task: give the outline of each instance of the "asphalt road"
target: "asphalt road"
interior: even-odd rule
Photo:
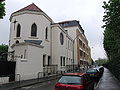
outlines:
[[[120,90],[120,84],[119,83],[114,77],[109,70],[105,68],[105,70],[102,77],[98,83],[95,87],[95,90]],[[55,83],[59,80],[56,79],[56,80],[49,81],[42,83],[37,84],[25,87],[20,88],[18,89],[14,89],[17,90],[54,90]]]
[[[54,86],[57,81],[58,80],[51,80],[53,81],[48,81],[46,82],[33,85],[29,86],[16,89],[14,90],[54,90]]]

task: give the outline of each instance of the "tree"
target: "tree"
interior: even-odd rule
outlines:
[[[106,24],[102,27],[105,28],[104,35],[104,43],[103,41],[105,51],[106,51],[109,61],[105,64],[103,65],[105,66],[114,74],[117,79],[118,77],[119,82],[120,80],[120,0],[109,0],[108,3],[104,2],[104,6],[103,7],[105,10],[104,14],[105,13],[103,20],[105,23]]]
[[[99,59],[94,62],[98,65],[101,66],[106,63],[108,62],[106,61],[108,60],[104,59],[99,58]]]
[[[5,5],[4,0],[0,0],[0,19],[3,19],[3,16],[5,16]]]
[[[0,60],[6,61],[7,59],[8,46],[8,45],[3,44],[1,45],[0,46]]]
[[[119,59],[120,57],[120,0],[109,0],[108,2],[104,2],[104,6],[103,7],[105,10],[104,14],[105,13],[103,20],[104,23],[105,21],[105,25],[102,27],[105,29],[104,32],[104,40],[103,42],[105,51],[106,51],[108,58],[108,59],[113,60]]]

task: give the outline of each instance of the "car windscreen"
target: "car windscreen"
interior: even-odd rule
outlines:
[[[96,73],[98,71],[95,69],[91,69],[87,70],[87,73]]]
[[[58,82],[64,84],[76,85],[80,85],[81,83],[81,77],[79,76],[72,76],[66,75],[68,76],[62,76]]]

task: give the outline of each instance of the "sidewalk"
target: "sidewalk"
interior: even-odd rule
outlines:
[[[99,82],[95,90],[120,90],[120,84],[112,74],[108,69],[104,68],[104,72],[102,77]]]
[[[58,76],[55,75],[53,76],[51,76],[38,79],[26,80],[18,82],[13,82],[5,84],[0,85],[0,90],[11,90],[22,87],[32,85],[39,83],[45,82],[51,80],[56,79],[60,76],[56,75]]]

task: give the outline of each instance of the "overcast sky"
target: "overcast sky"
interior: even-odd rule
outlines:
[[[9,37],[10,25],[9,18],[11,14],[12,13],[32,3],[34,3],[41,9],[49,16],[53,19],[54,22],[56,22],[68,20],[79,20],[81,25],[85,32],[85,34],[89,42],[89,44],[91,48],[92,57],[93,59],[104,58],[106,57],[103,47],[103,32],[104,32],[102,28],[100,27],[103,25],[102,18],[103,20],[104,10],[102,7],[103,3],[103,1],[109,1],[107,0],[7,0],[5,1],[6,5],[6,15],[3,20],[2,18],[0,21],[0,44],[8,44]]]

